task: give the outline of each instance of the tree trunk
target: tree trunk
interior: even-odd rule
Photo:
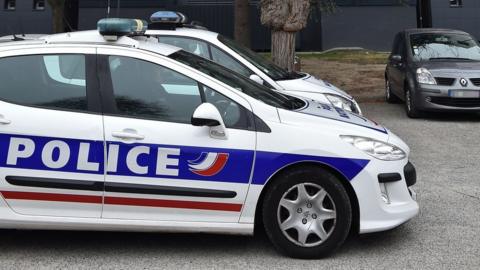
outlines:
[[[261,0],[260,4],[261,8],[261,20],[262,24],[270,28],[272,32],[272,55],[274,63],[290,71],[294,71],[295,43],[295,33],[306,27],[310,9],[310,0]]]
[[[65,31],[63,19],[64,17],[64,4],[65,4],[64,0],[48,0],[48,2],[52,9],[52,18],[53,32],[56,33],[60,33]]]
[[[272,30],[272,47],[271,45],[272,53],[272,58],[273,62],[289,71],[294,71],[295,43],[295,32],[289,32],[278,30]]]
[[[245,46],[250,47],[250,31],[249,8],[249,0],[235,0],[234,17],[234,36],[236,41]]]

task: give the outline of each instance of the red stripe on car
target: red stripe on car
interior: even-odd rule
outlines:
[[[116,205],[126,205],[137,206],[154,207],[177,208],[191,209],[208,210],[229,211],[238,212],[242,209],[242,204],[219,203],[209,202],[186,201],[170,200],[154,199],[136,198],[114,197],[105,197],[105,204]]]
[[[139,198],[114,197],[105,197],[104,204],[118,205],[152,207],[175,208],[207,210],[241,212],[242,204],[221,203],[211,202],[184,201],[174,200],[153,199]],[[25,192],[9,191],[1,191],[1,193],[6,200],[29,200],[46,201],[65,202],[88,203],[102,204],[102,196],[82,195],[47,193]]]

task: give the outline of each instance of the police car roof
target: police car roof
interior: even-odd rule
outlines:
[[[83,31],[64,33],[50,35],[38,36],[37,38],[23,41],[16,41],[0,42],[0,50],[10,49],[13,46],[29,45],[48,44],[82,44],[101,45],[105,45],[125,47],[136,48],[153,52],[162,55],[167,56],[180,50],[180,48],[165,44],[158,43],[156,39],[145,36],[137,36],[133,38],[125,36],[118,37],[118,39],[114,41],[109,41],[96,30],[91,30],[87,31]]]
[[[146,32],[147,35],[157,35],[167,33],[172,33],[173,35],[177,34],[178,35],[194,37],[207,40],[212,39],[217,39],[217,38],[219,34],[208,30],[192,28],[184,27],[178,27],[174,30],[151,30],[147,29]]]

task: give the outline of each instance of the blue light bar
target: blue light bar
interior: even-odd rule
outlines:
[[[181,24],[186,23],[187,19],[187,17],[181,13],[177,12],[169,11],[158,11],[151,15],[150,20],[153,23],[164,23],[177,24]]]
[[[137,19],[110,18],[105,18],[98,21],[97,26],[98,30],[101,35],[108,36],[117,36],[136,35],[140,35],[144,34],[146,30],[148,25],[146,21]]]

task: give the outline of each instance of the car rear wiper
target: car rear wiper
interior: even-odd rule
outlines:
[[[433,58],[429,58],[429,60],[453,60],[470,61],[476,61],[478,60],[467,58],[450,57],[431,57]]]

